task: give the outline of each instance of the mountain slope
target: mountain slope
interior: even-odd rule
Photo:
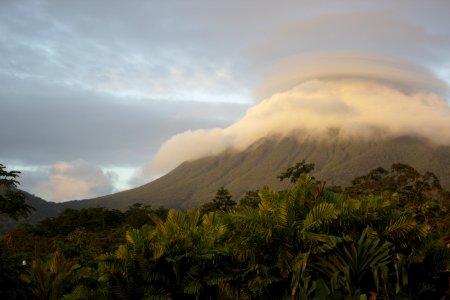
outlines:
[[[52,202],[48,202],[40,198],[23,191],[22,191],[25,195],[25,203],[31,206],[36,210],[32,210],[30,215],[26,218],[20,218],[16,220],[4,215],[0,216],[0,234],[4,233],[16,227],[21,223],[36,223],[41,220],[47,217],[53,217],[59,214],[64,209],[56,203]]]
[[[203,158],[182,164],[166,175],[152,182],[137,188],[110,195],[88,200],[67,202],[64,206],[69,207],[102,206],[123,209],[136,202],[148,204],[155,208],[161,206],[186,208],[200,205],[212,199],[215,193],[221,186],[225,186],[233,195],[235,199],[239,199],[247,190],[258,189],[265,185],[278,189],[286,187],[288,183],[279,181],[276,177],[288,167],[303,159],[308,162],[315,163],[315,170],[313,174],[319,179],[327,181],[327,185],[342,185],[349,184],[354,177],[362,175],[379,166],[389,168],[391,164],[399,162],[409,164],[420,172],[431,171],[437,174],[445,188],[450,188],[450,146],[434,146],[421,139],[408,137],[384,140],[342,140],[337,137],[324,141],[307,140],[300,142],[294,137],[290,138],[268,138],[259,141],[243,151],[239,152],[231,150],[217,156]]]

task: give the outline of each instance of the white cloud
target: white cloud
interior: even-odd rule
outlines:
[[[440,144],[450,144],[450,109],[445,99],[433,93],[425,92],[405,92],[390,85],[386,85],[376,82],[351,79],[335,79],[333,80],[312,80],[304,82],[287,91],[278,93],[249,109],[242,119],[229,127],[222,129],[188,131],[174,136],[162,145],[154,160],[145,169],[145,174],[160,174],[168,171],[184,161],[196,159],[205,156],[217,154],[227,149],[244,149],[257,140],[268,135],[288,135],[297,130],[303,138],[327,138],[331,130],[339,129],[339,136],[343,138],[352,137],[373,138],[373,135],[388,136],[417,135]]]
[[[46,181],[38,183],[31,191],[47,200],[58,202],[69,200],[84,199],[109,194],[113,191],[113,183],[117,178],[117,174],[110,172],[104,172],[101,168],[86,161],[80,159],[69,162],[59,161],[52,165],[50,172]]]

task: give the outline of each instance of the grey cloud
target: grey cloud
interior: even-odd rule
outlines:
[[[338,72],[333,64],[342,59],[342,54],[361,60],[361,70],[372,61],[391,66],[391,71],[396,72],[404,68],[411,70],[415,69],[429,77],[431,82],[436,70],[450,67],[450,57],[447,50],[450,46],[450,32],[446,31],[442,32],[439,27],[425,27],[411,19],[416,14],[405,15],[401,18],[385,11],[374,11],[370,12],[351,12],[330,14],[304,19],[275,28],[262,43],[255,45],[253,49],[255,62],[264,61],[269,62],[268,67],[262,69],[265,79],[260,85],[262,89],[266,89],[268,84],[267,79],[271,77],[287,76],[284,71],[289,68],[289,73],[308,79],[318,78]],[[431,87],[442,91],[445,85],[441,82]],[[350,70],[344,65],[340,71],[344,77]],[[271,95],[256,93],[256,98],[260,99]],[[438,17],[436,21],[430,16],[429,23],[440,22]],[[310,75],[312,69],[316,69],[314,76]],[[321,53],[323,57],[313,57]],[[443,14],[436,11],[438,16]],[[279,70],[282,65],[284,70]],[[282,77],[277,79],[283,81]]]
[[[274,93],[285,91],[297,85],[302,82],[313,79],[335,79],[352,78],[367,79],[385,84],[391,85],[406,92],[410,92],[425,91],[439,93],[444,96],[450,95],[448,85],[443,81],[439,79],[431,72],[422,66],[394,57],[372,53],[360,52],[319,52],[297,55],[293,55],[280,60],[270,68],[270,72],[255,91],[257,98],[263,99],[270,96]]]
[[[174,97],[179,93],[196,89],[217,94],[248,91],[270,70],[270,66],[291,55],[319,51],[367,51],[398,57],[424,65],[430,62],[439,66],[449,66],[448,51],[443,50],[449,48],[449,31],[442,29],[450,27],[450,23],[444,12],[449,9],[449,4],[441,1],[432,1],[425,4],[420,1],[378,1],[374,4],[357,1],[342,1],[325,5],[308,1],[285,4],[271,1],[246,2],[174,1],[169,2],[137,1],[133,6],[120,1],[17,1],[3,9],[3,43],[7,57],[15,57],[14,63],[9,66],[12,71],[43,77],[87,88],[145,93],[157,98]],[[226,68],[229,75],[225,78],[217,76],[218,71]],[[172,78],[174,67],[181,72],[179,78]]]
[[[190,28],[190,20],[183,21],[175,15],[171,17],[172,9],[153,3],[142,2],[143,8],[137,9],[133,6],[124,6],[123,2],[109,1],[75,1],[67,2],[33,1],[34,5],[26,6],[27,2],[17,1],[17,5],[12,5],[3,10],[3,18],[0,24],[3,34],[0,52],[10,59],[0,62],[3,72],[21,77],[34,77],[87,89],[118,91],[143,93],[156,98],[167,98],[174,100],[173,92],[180,92],[196,89],[204,90],[219,94],[226,90],[230,93],[245,89],[234,76],[217,76],[220,70],[233,66],[232,59],[225,56],[207,54],[215,53],[205,43],[211,35],[197,34],[201,25],[196,23]],[[181,78],[173,78],[173,68],[180,70]],[[222,46],[217,44],[215,50],[221,50]]]
[[[23,90],[0,90],[1,105],[0,118],[3,124],[8,124],[0,129],[0,139],[4,142],[0,150],[0,157],[8,162],[18,158],[22,164],[49,164],[57,160],[68,161],[81,158],[104,165],[135,165],[147,160],[167,137],[181,131],[191,128],[209,128],[215,126],[223,126],[243,115],[246,106],[242,104],[224,103],[204,103],[189,101],[170,102],[144,99],[131,101],[104,95],[62,88],[55,90],[53,86],[26,84],[24,79],[22,83]]]

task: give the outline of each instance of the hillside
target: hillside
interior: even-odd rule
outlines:
[[[150,205],[155,208],[160,206],[186,208],[197,206],[212,199],[218,188],[225,186],[237,201],[247,190],[258,189],[265,185],[278,189],[285,188],[288,184],[277,180],[276,176],[290,166],[303,159],[309,162],[315,163],[315,170],[313,174],[316,178],[326,181],[328,185],[342,185],[349,184],[354,177],[362,175],[379,166],[389,168],[391,164],[399,162],[409,164],[420,172],[432,171],[439,177],[444,187],[450,188],[450,146],[434,146],[421,139],[409,137],[405,137],[385,140],[342,140],[336,137],[325,142],[307,140],[300,143],[297,138],[270,138],[258,141],[245,150],[240,152],[230,150],[218,156],[202,158],[194,161],[185,162],[161,178],[137,188],[98,198],[64,203],[62,207],[74,207],[103,206],[113,208],[125,209],[130,205],[137,202]]]
[[[52,217],[57,215],[64,209],[56,203],[52,202],[48,202],[40,198],[26,192],[22,192],[25,194],[25,200],[27,204],[36,209],[26,218],[21,218],[17,220],[17,221],[9,217],[5,216],[0,216],[0,234],[8,231],[16,227],[21,223],[27,222],[28,223],[35,223],[47,217]]]

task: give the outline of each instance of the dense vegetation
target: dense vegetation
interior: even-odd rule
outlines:
[[[17,179],[20,173],[21,172],[15,171],[7,171],[5,166],[1,163],[0,165],[0,215],[5,214],[16,220],[20,217],[24,217],[28,215],[32,209],[34,208],[25,203],[25,198],[24,194],[17,190],[17,186],[19,183]]]
[[[334,187],[327,189],[325,185],[306,174],[314,167],[301,162],[280,175],[279,179],[290,179],[294,185],[289,190],[275,191],[265,186],[260,191],[250,191],[237,203],[232,199],[225,187],[220,188],[215,198],[199,208],[183,211],[160,209],[156,210],[136,204],[124,212],[102,208],[89,208],[78,210],[67,210],[58,217],[46,219],[34,226],[24,224],[1,240],[0,298],[5,299],[279,299],[444,299],[448,293],[448,271],[450,260],[450,249],[445,246],[444,240],[449,234],[449,194],[442,189],[437,178],[432,173],[420,174],[408,165],[396,164],[390,170],[378,169],[354,180],[352,185],[346,188]]]

